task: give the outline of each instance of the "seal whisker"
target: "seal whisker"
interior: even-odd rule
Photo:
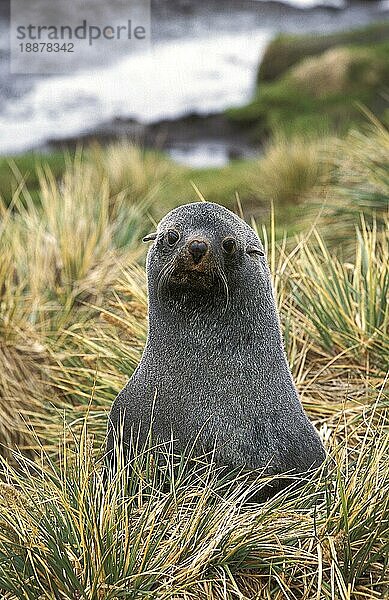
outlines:
[[[225,302],[223,310],[223,316],[225,314],[228,308],[230,300],[230,293],[228,283],[226,276],[218,264],[217,269],[218,280],[222,282],[225,294]]]
[[[157,278],[157,297],[160,302],[162,299],[162,293],[174,269],[174,259],[173,259],[163,267]]]

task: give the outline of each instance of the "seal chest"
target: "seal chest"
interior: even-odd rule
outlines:
[[[147,270],[149,301],[149,328],[147,342],[139,366],[112,405],[108,429],[108,452],[112,452],[115,436],[119,435],[126,449],[134,432],[141,444],[146,442],[151,422],[154,440],[169,442],[173,437],[177,450],[183,450],[196,440],[201,452],[215,451],[216,460],[225,466],[261,468],[270,474],[307,472],[319,466],[325,458],[324,448],[316,431],[303,411],[285,355],[269,270],[262,245],[254,230],[226,208],[212,203],[198,202],[181,206],[168,213],[160,222],[156,232],[144,238],[152,243],[147,256]]]

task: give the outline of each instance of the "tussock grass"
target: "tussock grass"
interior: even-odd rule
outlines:
[[[3,240],[13,257],[17,274],[24,280],[37,305],[45,301],[59,303],[62,307],[80,300],[94,297],[115,280],[122,255],[130,256],[132,250],[135,257],[138,250],[138,240],[142,233],[140,216],[146,211],[140,202],[137,206],[128,206],[123,196],[111,196],[108,186],[98,186],[93,171],[76,158],[68,167],[61,181],[57,181],[49,170],[40,171],[40,204],[35,203],[22,182],[13,199],[12,212],[4,213],[7,224],[3,233]]]
[[[10,216],[8,209],[3,209],[0,231],[0,388],[0,453],[8,453],[7,449],[17,447],[26,450],[32,442],[32,438],[25,423],[24,413],[42,412],[42,405],[38,398],[47,357],[44,341],[38,329],[34,326],[32,300],[24,274],[17,269],[13,248],[24,252],[21,242],[19,228],[15,228],[13,236],[9,236]],[[31,387],[37,395],[30,393]]]
[[[329,166],[324,159],[326,149],[331,143],[329,139],[324,139],[302,136],[287,137],[280,133],[272,138],[265,150],[264,155],[258,162],[258,171],[252,182],[255,193],[261,198],[278,206],[303,201],[313,190],[321,185],[325,185],[329,178],[330,170]]]
[[[42,343],[42,338],[29,321],[28,300],[24,300],[11,295],[9,289],[0,296],[0,454],[9,455],[9,448],[17,447],[24,451],[35,445],[35,441],[25,421],[34,413],[41,414],[43,408],[41,399],[44,388],[42,382],[45,378],[47,355],[46,349]]]
[[[307,57],[319,56],[330,49],[342,46],[350,46],[369,47],[379,42],[386,42],[389,38],[389,25],[388,20],[383,20],[361,28],[322,35],[288,35],[282,34],[273,39],[266,49],[258,75],[259,82],[273,81],[283,74],[291,67]]]
[[[227,110],[227,117],[234,122],[250,127],[255,138],[259,139],[276,128],[290,134],[333,132],[343,135],[363,120],[356,104],[362,104],[381,118],[386,119],[387,99],[386,91],[389,79],[388,60],[389,49],[388,38],[388,24],[383,22],[382,26],[368,31],[353,32],[348,41],[340,35],[327,37],[313,36],[301,36],[297,39],[288,37],[275,40],[270,46],[264,57],[259,74],[259,83],[250,102],[242,107]],[[377,37],[373,41],[374,31]]]
[[[370,115],[370,125],[363,131],[353,130],[345,140],[337,140],[336,149],[333,159],[336,170],[336,184],[334,191],[339,194],[338,211],[344,213],[350,209],[363,211],[366,216],[373,213],[379,217],[387,215],[389,208],[389,166],[388,162],[389,148],[389,132],[387,128]]]
[[[389,363],[389,227],[378,233],[376,225],[370,228],[363,221],[361,228],[357,230],[355,255],[354,262],[346,262],[335,256],[317,232],[315,232],[316,250],[303,243],[297,260],[293,262],[294,271],[292,277],[293,293],[296,305],[305,316],[304,321],[310,332],[310,337],[316,341],[324,351],[335,354],[341,352],[343,357],[354,357],[362,366],[368,364],[373,368],[386,370]]]
[[[0,595],[6,599],[154,597],[168,599],[338,598],[343,599],[380,598],[388,591],[389,534],[388,395],[387,391],[388,343],[389,233],[386,203],[388,196],[386,131],[376,125],[368,132],[356,134],[353,147],[324,146],[314,140],[276,140],[260,166],[267,196],[278,202],[309,197],[319,180],[336,208],[347,207],[344,219],[327,203],[317,229],[310,224],[298,239],[278,241],[274,214],[271,229],[262,229],[284,333],[286,349],[303,404],[324,439],[330,455],[325,472],[297,492],[284,493],[260,505],[250,500],[247,481],[236,473],[221,480],[213,464],[193,464],[181,458],[173,469],[174,456],[161,463],[158,449],[152,448],[139,458],[129,480],[122,474],[104,484],[103,457],[108,410],[114,397],[138,363],[146,339],[147,323],[146,282],[140,238],[150,230],[150,216],[162,210],[153,194],[162,189],[169,171],[159,162],[145,165],[143,152],[124,146],[95,151],[94,157],[69,159],[60,180],[47,167],[39,170],[39,202],[21,177],[10,200],[0,202],[0,437],[2,458],[0,492]],[[329,184],[327,166],[333,167]]]
[[[1,404],[0,417],[1,443],[8,447],[29,447],[35,443],[28,429],[32,421],[39,423],[38,432],[51,416],[51,405],[67,406],[62,381],[56,381],[52,388],[50,374],[61,359],[62,338],[76,333],[82,323],[98,316],[125,264],[133,264],[142,253],[138,241],[149,228],[146,203],[138,202],[131,206],[123,194],[112,195],[107,184],[99,186],[91,166],[83,164],[79,155],[68,164],[62,180],[57,181],[48,169],[39,172],[40,198],[39,204],[31,196],[22,179],[9,208],[5,202],[0,203],[1,226],[0,231],[1,254],[0,263],[0,392]]]
[[[361,130],[352,130],[344,139],[334,138],[324,151],[322,159],[332,175],[327,185],[312,192],[310,205],[306,204],[306,227],[315,214],[320,214],[321,229],[326,239],[338,246],[342,244],[344,252],[348,252],[353,243],[355,228],[359,226],[361,214],[372,227],[375,222],[378,229],[386,227],[389,210],[389,131],[373,115],[368,114],[368,121]]]
[[[261,484],[259,476],[248,486],[243,476],[232,475],[219,479],[213,463],[177,461],[169,453],[161,463],[158,448],[151,448],[134,460],[130,480],[122,469],[115,478],[104,481],[102,461],[93,451],[93,442],[84,423],[80,436],[62,446],[59,461],[53,462],[43,453],[39,464],[17,455],[17,469],[6,466],[0,506],[0,580],[4,598],[115,598],[119,597],[194,598],[315,597],[318,589],[322,598],[378,597],[387,581],[386,571],[389,542],[389,479],[387,422],[383,420],[375,426],[371,418],[360,443],[354,448],[348,448],[348,441],[334,448],[327,472],[297,493],[283,493],[261,505],[250,502],[250,493]]]
[[[161,191],[171,177],[177,176],[180,169],[174,163],[164,156],[154,151],[147,150],[127,140],[123,140],[119,143],[111,144],[104,148],[97,146],[92,147],[88,157],[88,162],[91,166],[96,177],[104,184],[108,184],[111,194],[125,194],[132,204],[139,202],[144,202],[146,198],[155,198],[157,193]]]

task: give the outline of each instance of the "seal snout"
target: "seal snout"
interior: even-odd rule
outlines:
[[[195,264],[200,263],[203,258],[206,254],[208,250],[208,244],[203,240],[199,239],[191,240],[188,246],[189,253],[190,253]]]

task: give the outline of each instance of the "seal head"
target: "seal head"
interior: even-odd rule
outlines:
[[[159,304],[169,306],[173,311],[177,302],[181,309],[201,310],[202,306],[226,309],[231,298],[231,291],[248,287],[250,275],[258,278],[258,262],[265,254],[261,243],[253,230],[233,213],[222,207],[209,203],[196,203],[182,206],[170,212],[160,223],[156,232],[147,236],[143,240],[154,242],[148,254],[147,265],[149,292],[156,295]],[[269,279],[266,275],[264,283]]]

